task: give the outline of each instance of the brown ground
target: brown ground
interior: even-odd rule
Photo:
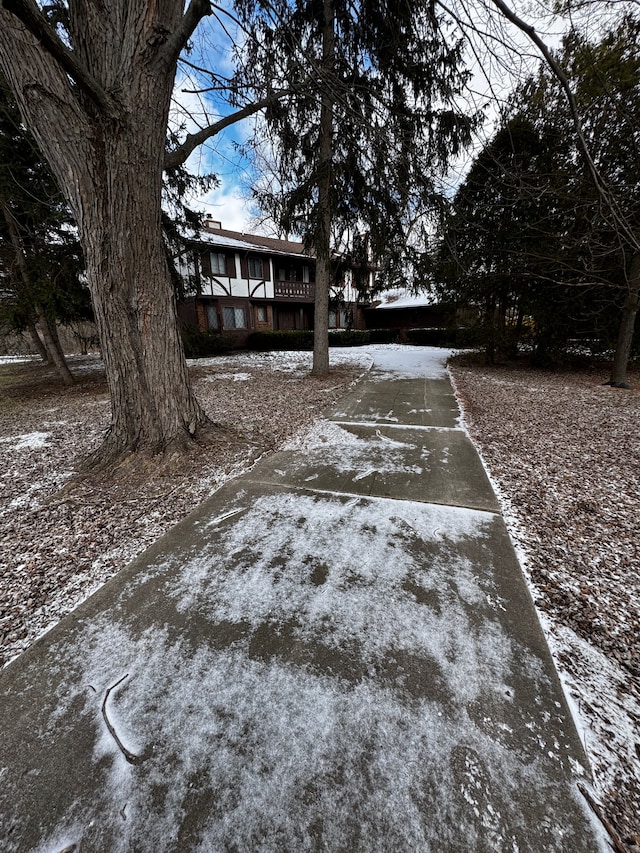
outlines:
[[[49,369],[37,363],[0,365],[0,554],[0,666],[26,648],[31,642],[188,513],[222,483],[306,428],[349,387],[362,370],[353,366],[335,368],[326,379],[310,378],[307,366],[297,370],[290,359],[281,359],[289,370],[271,369],[268,362],[258,357],[238,367],[221,358],[192,369],[197,396],[211,420],[219,424],[215,443],[194,449],[192,455],[166,459],[151,472],[125,465],[116,477],[72,477],[76,465],[98,445],[109,423],[109,404],[104,377],[96,356],[70,360],[78,381],[71,389],[63,386]]]
[[[458,362],[451,367],[470,433],[478,445],[502,499],[511,533],[520,552],[556,661],[575,704],[594,771],[597,794],[630,851],[640,827],[640,543],[636,530],[640,497],[640,394],[603,387],[607,369],[555,374],[528,370],[517,365],[489,368]],[[38,634],[58,620],[185,515],[226,479],[304,430],[346,390],[362,369],[339,367],[326,380],[310,379],[307,366],[295,365],[289,357],[239,357],[201,362],[193,371],[197,394],[210,417],[221,425],[220,441],[187,459],[174,460],[149,476],[127,473],[111,479],[81,479],[68,486],[75,464],[98,445],[110,419],[107,392],[96,356],[71,361],[79,382],[67,390],[48,369],[37,364],[0,365],[0,665],[24,650]],[[640,372],[631,379],[640,386]]]
[[[608,366],[556,373],[532,370],[521,364],[487,368],[461,357],[449,365],[465,415],[466,424],[501,495],[512,537],[517,545],[558,666],[576,706],[599,793],[609,815],[630,850],[640,835],[640,556],[638,509],[640,502],[640,390],[640,371],[629,376],[636,390],[623,391],[604,386]]]

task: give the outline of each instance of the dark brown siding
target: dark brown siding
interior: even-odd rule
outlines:
[[[419,328],[442,327],[446,325],[450,314],[448,309],[436,305],[434,306],[420,306],[401,308],[388,308],[364,309],[365,320],[367,328],[378,329],[404,329]]]

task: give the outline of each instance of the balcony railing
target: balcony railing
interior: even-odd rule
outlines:
[[[274,284],[274,291],[275,297],[294,299],[314,299],[314,284],[309,282],[287,281],[277,280]]]

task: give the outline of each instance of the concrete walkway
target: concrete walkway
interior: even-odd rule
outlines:
[[[378,351],[374,368],[297,450],[275,454],[221,490],[6,669],[0,679],[0,850],[94,853],[189,851],[422,851],[468,853],[475,851],[593,851],[609,849],[576,787],[586,762],[494,495],[478,457],[458,422],[459,411],[440,356],[428,351]]]

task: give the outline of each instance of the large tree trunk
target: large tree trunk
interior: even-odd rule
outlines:
[[[183,18],[181,0],[166,0],[161,4],[141,3],[137,0],[114,0],[106,13],[101,4],[88,2],[69,4],[71,57],[56,45],[46,47],[52,38],[31,22],[32,6],[16,0],[17,14],[27,27],[0,5],[0,65],[15,92],[23,116],[64,190],[78,224],[112,405],[112,423],[104,446],[94,457],[97,464],[112,463],[134,451],[155,453],[193,438],[206,419],[193,394],[177,326],[174,295],[162,243],[160,214],[163,164],[168,113],[179,50],[210,5],[202,0],[193,0]]]
[[[322,67],[324,79],[321,103],[319,159],[318,200],[319,216],[316,237],[316,268],[313,375],[324,376],[329,372],[328,320],[329,295],[331,280],[331,230],[332,210],[331,201],[333,145],[333,96],[329,90],[328,82],[331,78],[335,54],[334,15],[332,0],[324,0],[323,37],[323,50]]]
[[[105,452],[116,456],[143,448],[155,453],[195,435],[205,417],[191,392],[187,368],[178,331],[175,299],[161,236],[161,164],[164,147],[157,138],[152,149],[149,139],[153,128],[148,128],[145,140],[145,119],[141,116],[139,126],[106,137],[102,161],[94,162],[92,179],[83,195],[86,201],[82,214],[81,235],[95,315],[112,403],[112,422]]]
[[[636,319],[640,300],[640,253],[636,252],[633,256],[630,267],[628,281],[628,288],[622,312],[617,341],[610,377],[608,384],[614,387],[623,388],[630,388],[627,381],[627,372],[633,339]]]

